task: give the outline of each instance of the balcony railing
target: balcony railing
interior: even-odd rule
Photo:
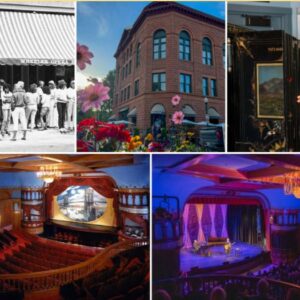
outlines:
[[[206,275],[200,275],[181,278],[167,279],[156,282],[153,282],[153,289],[164,289],[169,292],[171,296],[180,295],[184,299],[188,295],[195,292],[204,296],[209,295],[212,289],[216,286],[221,286],[227,290],[231,290],[234,294],[230,295],[230,300],[240,299],[239,297],[233,295],[243,294],[246,290],[249,295],[256,295],[256,288],[258,281],[262,278],[258,277],[254,277],[235,275]],[[288,289],[295,289],[300,292],[300,286],[295,284],[265,278],[269,283],[269,296],[276,300],[287,300]]]
[[[111,258],[121,252],[138,247],[145,246],[149,244],[148,240],[130,240],[116,243],[106,248],[98,254],[90,259],[78,264],[63,268],[45,271],[29,273],[11,274],[0,274],[0,291],[8,291],[17,290],[26,292],[33,291],[47,290],[48,289],[56,288],[87,276],[96,271],[99,271],[105,267],[105,263]]]

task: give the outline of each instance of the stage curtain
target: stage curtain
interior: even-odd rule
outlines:
[[[184,230],[183,241],[185,248],[191,248],[195,239],[199,242],[203,242],[207,241],[211,237],[223,237],[227,238],[227,226],[226,222],[227,214],[227,205],[223,204],[222,205],[210,204],[186,204],[184,208],[183,217],[183,226]]]
[[[231,241],[239,241],[248,243],[253,244],[258,244],[262,238],[258,236],[264,231],[260,227],[262,223],[261,209],[259,214],[257,211],[260,207],[252,205],[250,206],[243,206],[229,205],[227,215],[228,216],[227,221],[228,234]]]

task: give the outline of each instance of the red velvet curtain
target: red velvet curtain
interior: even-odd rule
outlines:
[[[115,188],[117,187],[115,182],[112,177],[106,176],[102,176],[100,177],[75,177],[61,178],[57,180],[50,184],[46,192],[46,218],[48,219],[52,217],[50,213],[51,211],[54,196],[56,196],[60,194],[70,186],[89,186],[93,188],[100,194],[107,198],[113,198],[114,202],[113,206],[116,213],[118,225],[119,224],[118,211],[118,202],[116,197]]]

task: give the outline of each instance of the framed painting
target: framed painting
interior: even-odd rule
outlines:
[[[283,63],[257,63],[256,66],[256,88],[257,110],[257,117],[259,118],[284,119],[284,91],[283,68]]]

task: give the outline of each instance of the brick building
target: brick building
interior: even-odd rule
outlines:
[[[224,82],[225,73],[224,66],[225,38],[224,21],[177,3],[171,2],[155,2],[146,6],[131,28],[124,30],[115,55],[116,61],[116,74],[115,93],[112,106],[114,114],[112,118],[131,121],[141,130],[147,130],[157,119],[163,126],[169,127],[171,123],[170,119],[174,111],[181,109],[185,115],[185,119],[198,122],[206,120],[206,113],[210,116],[210,121],[215,123],[224,122],[225,101]],[[171,98],[178,94],[182,99],[179,107],[174,108],[171,103]],[[205,98],[209,100],[205,110]]]

